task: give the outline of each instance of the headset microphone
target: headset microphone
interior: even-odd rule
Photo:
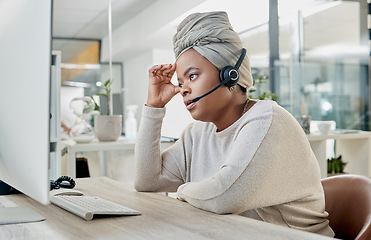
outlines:
[[[223,85],[225,85],[229,87],[236,85],[239,78],[239,74],[238,70],[243,61],[244,58],[246,54],[246,50],[244,47],[240,56],[235,66],[234,67],[230,66],[227,66],[223,68],[220,72],[220,76],[221,83],[214,88],[208,92],[198,97],[194,98],[191,102],[196,102],[200,100],[202,98],[210,94],[219,88]]]
[[[196,102],[200,100],[202,98],[210,94],[226,83],[228,81],[224,81],[222,82],[214,88],[205,94],[202,95],[191,100],[193,101],[190,102]]]

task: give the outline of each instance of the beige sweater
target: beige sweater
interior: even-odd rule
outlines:
[[[303,131],[293,116],[273,101],[258,101],[246,114],[225,130],[217,133],[215,124],[206,122],[194,122],[187,127],[178,141],[171,147],[160,154],[160,139],[162,120],[165,115],[165,109],[159,109],[144,107],[135,150],[136,160],[136,175],[135,186],[138,191],[177,191],[178,198],[198,208],[220,214],[232,213],[250,217],[279,225],[330,236],[335,235],[329,226],[325,209],[324,194],[320,179],[319,166]]]

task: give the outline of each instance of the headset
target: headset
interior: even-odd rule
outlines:
[[[240,56],[235,66],[227,66],[223,68],[220,72],[219,76],[221,83],[214,88],[208,92],[204,94],[199,97],[194,98],[191,102],[196,102],[200,100],[202,98],[210,94],[216,90],[223,85],[225,85],[229,87],[231,87],[237,84],[240,75],[238,70],[244,59],[247,51],[244,47]]]

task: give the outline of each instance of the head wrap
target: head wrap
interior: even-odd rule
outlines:
[[[177,29],[177,33],[173,36],[173,44],[176,60],[183,53],[191,48],[192,48],[208,60],[220,70],[226,66],[235,66],[242,51],[242,43],[240,38],[236,32],[233,29],[230,23],[226,12],[217,11],[217,12],[194,13],[190,15],[181,22]],[[240,75],[238,82],[238,84],[247,89],[251,87],[253,83],[249,60],[246,55],[239,69]]]

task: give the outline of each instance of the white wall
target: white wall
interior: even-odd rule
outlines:
[[[124,62],[123,66],[124,70],[124,104],[125,102],[124,110],[129,105],[138,105],[138,110],[136,116],[139,124],[142,110],[147,98],[148,84],[148,70],[152,63],[152,52],[147,52],[134,58]],[[126,109],[123,117],[126,117]]]

